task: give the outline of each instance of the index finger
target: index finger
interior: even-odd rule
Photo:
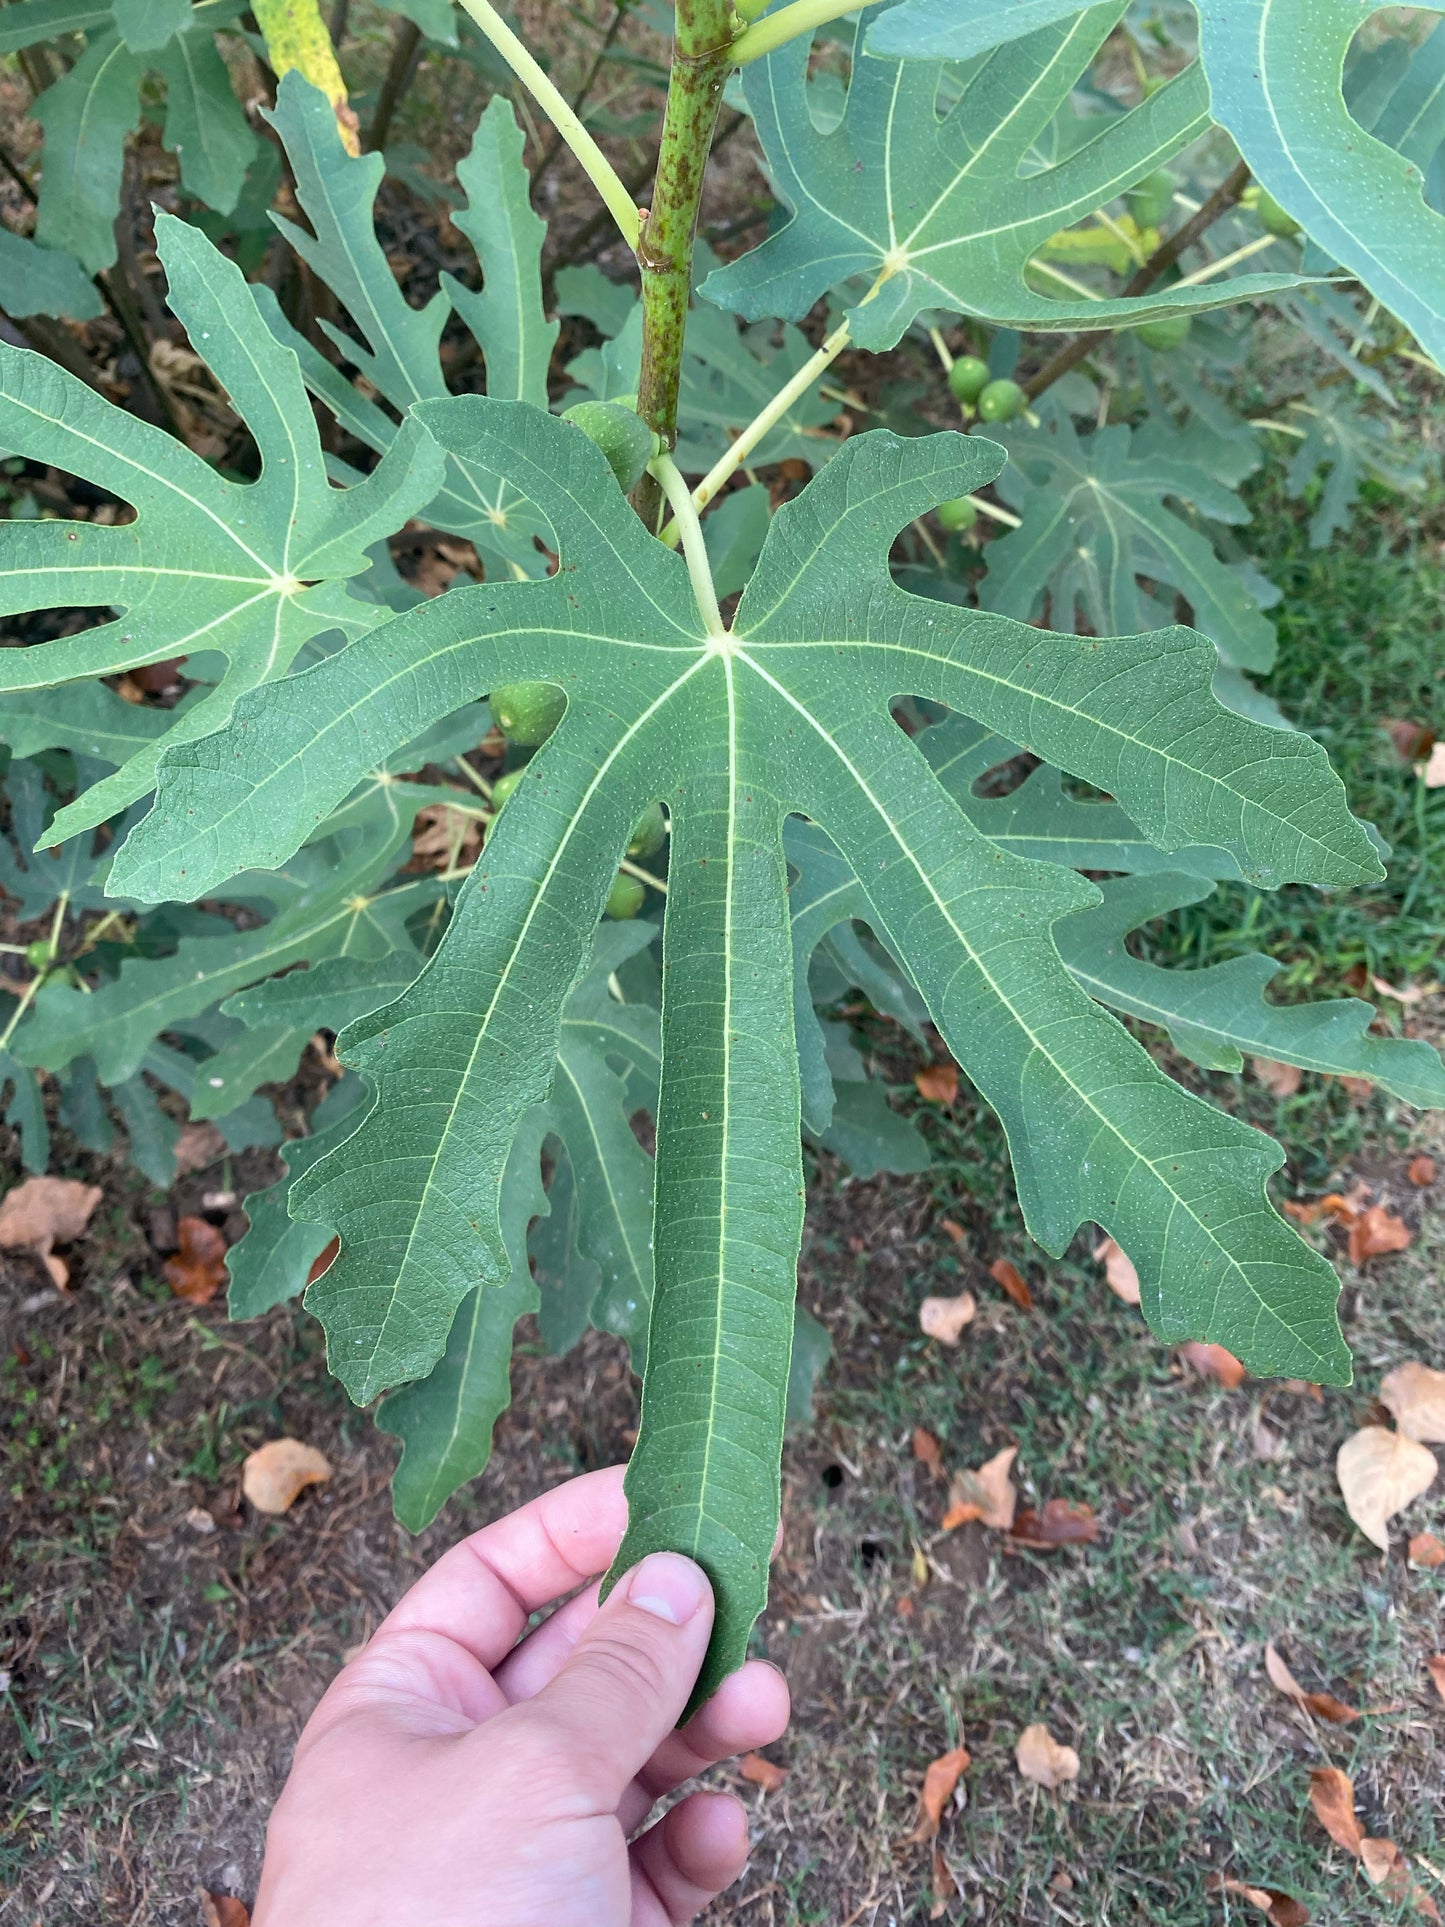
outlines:
[[[427,1631],[460,1645],[487,1669],[495,1667],[521,1636],[532,1613],[607,1569],[620,1545],[628,1519],[621,1465],[579,1476],[545,1493],[452,1547],[405,1595],[374,1634],[375,1641],[399,1632]]]

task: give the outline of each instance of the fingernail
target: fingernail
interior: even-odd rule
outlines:
[[[706,1581],[700,1568],[681,1555],[661,1551],[645,1558],[632,1573],[628,1589],[628,1599],[633,1606],[671,1624],[682,1625],[693,1617],[704,1600]]]

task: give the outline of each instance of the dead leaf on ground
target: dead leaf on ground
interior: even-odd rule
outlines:
[[[963,1331],[976,1315],[977,1305],[972,1293],[965,1291],[954,1297],[927,1297],[921,1303],[919,1313],[920,1327],[924,1334],[948,1346],[957,1345]]]
[[[1303,1904],[1293,1897],[1279,1890],[1260,1887],[1219,1873],[1210,1873],[1206,1882],[1207,1891],[1239,1897],[1264,1914],[1271,1927],[1309,1927],[1310,1916]]]
[[[955,1473],[949,1485],[949,1505],[942,1522],[943,1530],[952,1530],[974,1519],[990,1529],[1008,1531],[1013,1526],[1017,1504],[1017,1492],[1010,1475],[1019,1448],[1012,1446],[1003,1449],[976,1471],[966,1470]]]
[[[917,1823],[904,1844],[921,1844],[932,1840],[938,1833],[945,1807],[953,1795],[961,1776],[971,1763],[971,1757],[966,1748],[960,1746],[945,1753],[934,1760],[926,1767]]]
[[[1409,1860],[1393,1840],[1365,1838],[1362,1842],[1360,1857],[1362,1868],[1371,1884],[1397,1902],[1406,1902],[1428,1919],[1439,1922],[1441,1916],[1433,1898],[1410,1878]]]
[[[0,1206],[0,1248],[29,1250],[42,1260],[59,1290],[67,1290],[70,1273],[65,1261],[53,1255],[55,1244],[69,1244],[80,1237],[103,1194],[101,1188],[74,1180],[41,1176],[28,1178],[8,1192]]]
[[[1378,994],[1389,997],[1408,1008],[1428,1000],[1438,992],[1440,986],[1434,983],[1420,984],[1408,983],[1399,987],[1379,976],[1373,976],[1370,981]]]
[[[1284,1436],[1272,1427],[1261,1416],[1256,1419],[1251,1436],[1251,1450],[1257,1459],[1267,1462],[1281,1458],[1285,1455],[1286,1443]]]
[[[1345,1090],[1353,1103],[1364,1104],[1372,1098],[1375,1088],[1374,1083],[1367,1078],[1345,1074],[1340,1074],[1337,1081]]]
[[[162,1264],[162,1273],[174,1295],[192,1303],[208,1303],[225,1283],[227,1243],[221,1231],[204,1218],[189,1215],[181,1217],[177,1226],[178,1251]]]
[[[1136,1306],[1141,1302],[1140,1286],[1137,1271],[1132,1262],[1112,1238],[1105,1237],[1095,1248],[1093,1256],[1104,1264],[1106,1281],[1110,1289],[1125,1303]]]
[[[1435,1655],[1426,1660],[1426,1667],[1441,1698],[1445,1701],[1445,1655]]]
[[[1006,1258],[998,1258],[989,1267],[990,1276],[997,1282],[1007,1295],[1021,1310],[1030,1311],[1034,1306],[1029,1286],[1014,1264]]]
[[[1034,1723],[1023,1730],[1016,1744],[1015,1757],[1020,1774],[1037,1784],[1051,1790],[1079,1778],[1080,1760],[1076,1749],[1055,1740],[1044,1723]]]
[[[1282,1207],[1284,1213],[1299,1224],[1314,1224],[1324,1218],[1348,1226],[1356,1222],[1357,1208],[1339,1193],[1329,1193],[1316,1200],[1286,1200]]]
[[[1406,1176],[1410,1183],[1419,1188],[1424,1188],[1434,1184],[1437,1176],[1437,1166],[1434,1158],[1426,1154],[1420,1154],[1413,1158],[1407,1168]]]
[[[1410,1564],[1431,1570],[1445,1564],[1445,1545],[1431,1532],[1423,1532],[1410,1537],[1407,1548],[1407,1554]]]
[[[311,1265],[307,1277],[307,1285],[314,1283],[328,1270],[339,1254],[340,1248],[339,1237],[333,1237],[321,1251]]]
[[[1311,1769],[1309,1799],[1316,1819],[1334,1841],[1354,1857],[1359,1858],[1364,1836],[1354,1809],[1354,1790],[1352,1780],[1341,1769],[1330,1766]]]
[[[748,1752],[741,1757],[738,1764],[738,1771],[743,1779],[757,1786],[765,1793],[777,1792],[788,1778],[788,1770],[756,1752]]]
[[[1436,1370],[1416,1361],[1407,1361],[1387,1374],[1380,1386],[1379,1397],[1393,1415],[1399,1430],[1411,1439],[1427,1443],[1445,1443],[1445,1371]]]
[[[963,1226],[951,1219],[945,1217],[939,1220],[940,1227],[952,1240],[955,1244],[961,1247],[967,1242],[967,1234]]]
[[[1428,789],[1445,787],[1445,743],[1435,743],[1426,761],[1416,766],[1415,773]]]
[[[1430,756],[1435,745],[1435,732],[1429,724],[1416,722],[1408,719],[1382,718],[1380,725],[1388,734],[1401,764],[1413,764]]]
[[[202,1904],[204,1927],[249,1927],[250,1916],[245,1904],[235,1897],[217,1894],[203,1893]]]
[[[1293,1095],[1298,1092],[1302,1084],[1303,1072],[1300,1067],[1265,1058],[1255,1057],[1250,1060],[1253,1076],[1276,1096],[1282,1098]]]
[[[1411,1243],[1412,1233],[1402,1220],[1379,1205],[1371,1205],[1357,1215],[1349,1230],[1348,1251],[1350,1262],[1359,1269],[1371,1258],[1404,1249]]]
[[[477,816],[445,804],[430,804],[417,813],[412,839],[412,854],[415,862],[426,868],[441,871],[472,863],[482,847],[482,822]]]
[[[257,1511],[274,1516],[287,1512],[301,1491],[310,1484],[330,1481],[333,1467],[320,1451],[293,1438],[281,1438],[267,1443],[249,1454],[243,1465],[242,1488],[246,1498]]]
[[[1086,1503],[1076,1503],[1052,1497],[1039,1510],[1027,1506],[1018,1511],[1009,1537],[1016,1543],[1036,1550],[1052,1550],[1066,1545],[1095,1543],[1100,1536],[1100,1526],[1093,1509]]]
[[[1179,1354],[1182,1360],[1201,1376],[1213,1379],[1228,1389],[1236,1389],[1246,1377],[1246,1369],[1242,1362],[1222,1346],[1201,1341],[1189,1341],[1179,1346]]]
[[[941,1448],[937,1438],[925,1428],[919,1427],[914,1429],[911,1442],[912,1455],[916,1461],[925,1466],[934,1478],[942,1479],[946,1476],[943,1464]]]
[[[947,1059],[924,1067],[915,1074],[915,1083],[919,1092],[925,1099],[947,1106],[953,1104],[957,1097],[959,1072],[957,1065]]]
[[[1382,1426],[1366,1426],[1351,1436],[1339,1449],[1336,1460],[1337,1478],[1349,1515],[1363,1534],[1382,1551],[1388,1551],[1388,1521],[1428,1490],[1438,1472],[1438,1462],[1425,1445]]]
[[[186,1175],[203,1170],[222,1159],[228,1148],[219,1129],[214,1123],[191,1121],[181,1129],[174,1151],[176,1176]]]
[[[959,1893],[958,1884],[947,1864],[940,1848],[935,1841],[932,1850],[932,1895],[929,1913],[930,1920],[942,1919],[946,1915]]]
[[[1359,1711],[1326,1692],[1306,1691],[1295,1678],[1273,1642],[1268,1640],[1264,1652],[1266,1673],[1272,1684],[1282,1693],[1321,1719],[1334,1723],[1348,1723],[1360,1717]]]

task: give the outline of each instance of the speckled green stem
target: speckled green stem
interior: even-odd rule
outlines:
[[[734,15],[730,0],[677,0],[672,67],[651,208],[643,224],[637,250],[642,282],[643,339],[638,411],[670,451],[676,441],[678,392],[690,289],[694,235],[707,160],[725,80],[733,64]],[[634,492],[633,502],[649,527],[657,525],[662,494],[655,477],[647,474]]]

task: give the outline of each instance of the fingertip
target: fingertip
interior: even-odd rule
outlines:
[[[752,1659],[726,1678],[682,1730],[680,1737],[708,1760],[721,1759],[733,1753],[765,1746],[780,1738],[787,1728],[791,1711],[790,1692],[785,1678],[778,1668],[766,1660]]]

